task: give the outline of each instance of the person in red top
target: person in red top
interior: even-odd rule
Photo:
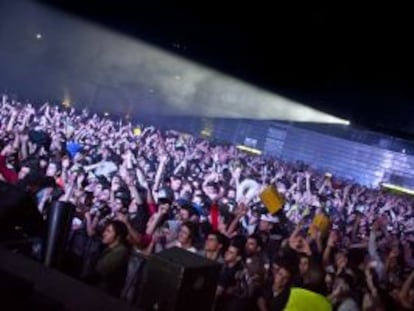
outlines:
[[[8,144],[3,148],[2,149],[0,155],[0,175],[4,180],[5,181],[11,183],[16,183],[18,179],[18,175],[14,170],[9,168],[7,165],[7,158],[13,154],[14,152],[13,147],[9,144]]]

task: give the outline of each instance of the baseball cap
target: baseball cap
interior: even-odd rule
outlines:
[[[159,190],[157,194],[157,200],[159,204],[169,203],[171,204],[173,200],[173,196],[171,192],[164,188],[164,189]]]

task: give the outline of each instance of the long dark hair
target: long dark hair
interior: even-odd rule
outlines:
[[[107,226],[112,226],[115,232],[116,237],[119,238],[120,243],[125,244],[127,243],[128,229],[126,225],[122,222],[118,220],[111,220],[106,224],[105,228],[109,227]]]

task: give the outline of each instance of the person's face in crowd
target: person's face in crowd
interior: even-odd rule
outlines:
[[[225,263],[229,264],[233,264],[240,260],[241,260],[241,258],[239,254],[239,250],[235,247],[233,246],[229,246],[225,253],[224,259]]]
[[[117,238],[115,230],[112,225],[109,225],[105,227],[102,238],[102,243],[108,246],[114,244],[117,240]]]
[[[162,203],[160,204],[159,205],[159,210],[162,214],[166,214],[169,210],[170,208],[170,204],[168,203]]]
[[[182,181],[178,178],[172,178],[171,181],[171,188],[174,192],[178,192],[180,190],[182,183]]]
[[[273,275],[274,279],[273,284],[273,289],[278,291],[282,290],[287,287],[288,284],[290,280],[291,275],[290,275],[289,271],[282,267],[276,267],[278,268],[274,269]]]
[[[178,215],[178,219],[183,222],[184,222],[190,219],[190,214],[188,210],[183,208],[180,208]]]
[[[180,150],[178,150],[177,152],[176,150],[176,155],[178,160],[183,160],[184,158],[184,152]]]
[[[30,168],[28,167],[23,166],[23,168],[22,166],[18,173],[18,179],[21,180],[25,178],[30,172]]]
[[[227,198],[231,200],[235,200],[236,196],[236,191],[234,189],[230,189],[227,194]]]
[[[212,185],[208,185],[206,188],[207,195],[211,197],[217,195],[218,192],[216,188]]]
[[[185,183],[182,187],[182,191],[188,193],[190,193],[190,195],[193,191],[192,187],[190,183]]]
[[[144,166],[143,164],[143,169],[146,174],[150,171],[151,167],[149,163],[145,162]]]
[[[308,272],[309,268],[309,258],[307,257],[302,257],[300,258],[299,267],[300,273],[302,276],[306,274]]]
[[[101,191],[99,195],[99,200],[101,201],[105,201],[105,202],[109,201],[110,197],[110,191],[109,189],[105,189]]]
[[[178,241],[183,245],[190,244],[191,242],[191,234],[190,229],[186,226],[181,226],[180,229],[178,236]]]
[[[81,152],[77,152],[74,157],[73,159],[74,163],[78,163],[83,160],[84,156]]]
[[[252,256],[260,252],[260,248],[256,240],[257,239],[249,238],[248,239],[245,246],[245,251],[247,256]]]
[[[99,196],[101,193],[103,189],[103,188],[102,184],[98,183],[98,185],[97,183],[94,189],[93,196],[95,197],[99,197]]]
[[[110,190],[114,191],[118,191],[121,185],[120,184],[120,178],[118,176],[114,176],[112,179],[112,184],[111,188],[113,188]]]
[[[121,199],[117,198],[118,199],[115,199],[112,207],[112,211],[115,213],[120,212],[123,208],[123,204]]]
[[[52,177],[56,177],[58,170],[56,163],[50,162],[48,166],[47,165],[46,176]]]
[[[269,222],[264,220],[260,220],[259,225],[259,231],[262,232],[270,232],[272,230],[273,226],[273,224]]]
[[[87,179],[88,185],[89,187],[90,185],[93,190],[95,186],[96,186],[98,181],[95,175],[91,174],[92,175],[87,175]]]
[[[335,264],[338,269],[345,268],[348,262],[348,259],[346,255],[342,252],[338,252],[335,256]]]
[[[204,250],[208,252],[215,252],[219,251],[222,246],[219,242],[217,236],[213,234],[209,234],[205,242]]]
[[[200,195],[195,195],[193,198],[193,204],[200,205],[202,205],[203,201],[202,203],[202,199]]]

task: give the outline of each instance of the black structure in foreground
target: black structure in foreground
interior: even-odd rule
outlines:
[[[187,310],[208,311],[212,310],[221,266],[215,262],[202,257],[179,248],[171,248],[157,254],[150,256],[146,264],[145,263],[143,282],[140,292],[138,305],[145,310],[170,311],[180,311]]]
[[[139,310],[98,290],[75,280],[55,270],[46,268],[43,265],[32,260],[0,248],[0,288],[2,309],[9,310],[71,310],[75,311],[88,310],[115,310],[120,311]]]

